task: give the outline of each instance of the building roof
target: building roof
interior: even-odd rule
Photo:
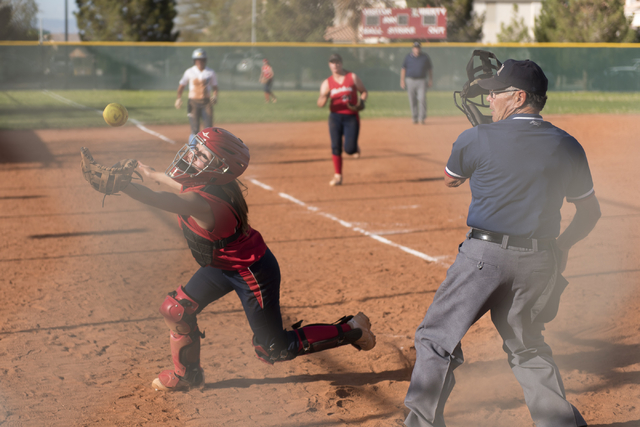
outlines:
[[[332,41],[335,43],[352,43],[357,42],[359,38],[357,33],[352,27],[346,26],[336,26],[332,27],[328,27],[325,31],[324,35],[324,39],[328,41]]]
[[[63,33],[53,33],[46,36],[48,36],[49,41],[64,42],[65,40],[65,34]],[[78,33],[68,33],[68,41],[71,42],[77,42],[81,41]]]

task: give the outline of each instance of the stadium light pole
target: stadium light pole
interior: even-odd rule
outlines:
[[[65,42],[68,42],[68,0],[64,0],[65,2]]]
[[[251,43],[254,44],[256,43],[255,25],[256,21],[256,0],[252,0],[252,8],[251,29]]]

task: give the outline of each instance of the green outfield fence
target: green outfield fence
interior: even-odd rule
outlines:
[[[320,84],[329,74],[327,63],[330,54],[337,53],[343,56],[345,68],[359,75],[369,90],[400,91],[399,78],[402,61],[411,48],[409,43],[386,45],[349,45],[282,43],[146,43],[34,42],[0,42],[0,90],[86,89],[175,90],[182,73],[192,64],[191,53],[197,47],[205,49],[209,58],[208,65],[217,72],[220,90],[255,90],[261,88],[258,79],[262,58],[268,58],[275,71],[274,90],[318,90]],[[423,49],[431,56],[434,66],[434,90],[458,90],[466,80],[465,67],[474,49],[492,50],[502,62],[509,58],[534,60],[543,68],[549,79],[551,91],[640,91],[640,45],[632,44],[507,44],[491,45],[448,43],[423,44]]]

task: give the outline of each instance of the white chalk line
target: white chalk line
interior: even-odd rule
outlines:
[[[447,257],[443,256],[434,257],[402,245],[393,242],[383,237],[379,234],[367,231],[333,215],[322,211],[317,207],[305,203],[288,194],[280,192],[276,192],[279,196],[296,204],[307,209],[308,210],[338,223],[344,227],[373,239],[379,242],[393,247],[415,256],[421,259],[441,265],[447,266],[449,265],[444,263],[441,261]],[[272,187],[255,179],[249,179],[250,182],[268,191],[275,191]]]
[[[79,109],[88,110],[92,110],[98,114],[102,116],[102,111],[85,106],[74,101],[68,99],[48,90],[43,90],[42,92],[47,95],[61,102],[75,107]],[[131,122],[138,128],[144,132],[156,137],[162,140],[171,144],[176,144],[176,142],[165,136],[149,129],[142,123],[135,119],[130,117],[129,120]]]

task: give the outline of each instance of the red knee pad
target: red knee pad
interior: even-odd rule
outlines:
[[[178,334],[183,335],[187,335],[198,328],[194,313],[198,310],[198,303],[187,295],[180,285],[177,290],[168,294],[161,306],[159,310],[163,317],[169,329]]]

